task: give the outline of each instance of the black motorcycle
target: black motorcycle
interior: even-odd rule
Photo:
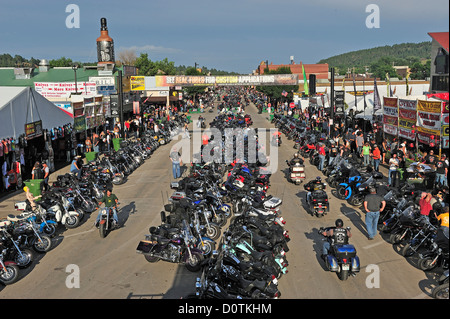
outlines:
[[[152,264],[161,260],[174,263],[183,263],[188,270],[195,273],[201,269],[201,264],[204,259],[202,251],[194,247],[194,241],[195,241],[185,220],[183,220],[182,226],[179,230],[178,235],[167,238],[158,234],[154,231],[154,227],[150,229],[151,234],[145,236],[145,240],[140,241],[137,247],[137,253],[143,254],[146,260]]]

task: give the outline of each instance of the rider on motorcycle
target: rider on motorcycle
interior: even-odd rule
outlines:
[[[299,153],[295,153],[294,156],[294,158],[290,160],[289,165],[289,166],[293,166],[298,163],[298,164],[303,165],[304,161],[304,158],[301,158],[299,155]]]
[[[320,190],[318,189],[325,190],[326,186],[326,184],[322,182],[321,177],[317,175],[316,179],[310,181],[304,185],[305,190],[308,190],[307,197],[307,202],[309,203],[311,195],[311,193],[315,190]]]
[[[118,221],[117,211],[117,207],[119,204],[118,199],[116,195],[112,193],[111,189],[107,189],[106,194],[99,202],[98,205],[100,207],[104,201],[105,207],[108,211],[112,209],[113,215],[113,226],[118,226],[119,222]],[[96,220],[95,225],[97,226],[99,221],[101,217],[102,211],[100,210]]]
[[[352,235],[350,231],[350,227],[344,228],[344,224],[341,218],[335,221],[335,227],[330,227],[320,233],[327,238],[327,242],[326,240],[323,244],[322,251],[322,258],[325,260],[332,245],[337,244],[342,244],[340,245],[348,244],[348,240]]]

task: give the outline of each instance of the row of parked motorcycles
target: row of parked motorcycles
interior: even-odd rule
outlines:
[[[272,299],[280,297],[281,293],[278,289],[278,281],[287,271],[288,263],[286,259],[287,245],[289,238],[280,209],[282,203],[281,199],[268,195],[270,174],[258,163],[247,163],[241,159],[226,165],[221,162],[203,162],[199,154],[200,161],[191,164],[190,172],[179,181],[170,185],[174,190],[161,214],[161,225],[149,227],[149,234],[137,245],[137,253],[143,254],[146,260],[150,262],[162,261],[184,264],[189,271],[202,273],[196,280],[195,292],[184,297],[188,299]],[[231,127],[242,128],[248,124],[239,114],[231,119],[229,113],[226,119],[213,121],[211,126],[221,129]],[[215,141],[221,148],[224,144]]]
[[[43,191],[40,200],[36,201],[34,210],[30,201],[16,202],[15,209],[20,213],[16,215],[11,214],[4,220],[0,221],[0,282],[6,285],[15,283],[19,278],[19,270],[30,267],[36,259],[36,254],[41,254],[49,251],[54,247],[53,238],[66,229],[72,229],[78,227],[85,221],[87,216],[97,210],[99,202],[103,199],[107,189],[112,190],[114,185],[120,185],[126,182],[128,176],[144,163],[158,147],[167,143],[177,134],[182,125],[181,120],[162,125],[158,133],[151,131],[146,131],[139,139],[135,138],[123,141],[117,151],[105,152],[95,160],[82,165],[81,179],[70,173],[58,176],[48,190]],[[104,237],[113,229],[112,214],[109,209],[104,208],[100,210],[101,216],[98,225],[100,236]]]
[[[442,211],[442,203],[436,202],[428,217],[420,214],[419,200],[421,199],[423,188],[409,183],[402,183],[399,188],[391,189],[384,195],[386,206],[378,221],[380,231],[387,235],[390,243],[397,246],[400,254],[408,258],[416,258],[416,264],[419,269],[426,271],[430,271],[434,269],[444,269],[442,274],[437,281],[437,285],[431,293],[434,298],[448,298],[448,270],[449,244],[448,229],[439,227],[439,223],[434,217],[434,211],[438,216]],[[381,173],[373,171],[371,167],[362,165],[360,158],[351,155],[341,159],[339,155],[329,162],[330,149],[335,146],[329,142],[323,135],[317,132],[308,130],[305,126],[294,119],[277,116],[275,122],[281,131],[285,133],[289,139],[295,139],[295,147],[303,158],[308,159],[312,165],[318,166],[317,151],[317,143],[324,143],[327,149],[327,155],[322,173],[327,177],[328,185],[335,189],[335,194],[338,199],[345,200],[352,206],[359,207],[363,204],[364,198],[369,192],[369,187],[374,187],[381,191],[380,186],[385,185],[379,181],[384,177]],[[311,198],[315,197],[313,192]]]

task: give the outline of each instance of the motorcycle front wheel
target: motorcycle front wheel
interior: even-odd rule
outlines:
[[[18,280],[19,276],[19,270],[18,266],[14,265],[9,265],[4,268],[5,269],[0,270],[0,282],[4,284],[5,285],[9,285],[14,283]]]
[[[99,226],[99,233],[101,238],[105,238],[107,235],[108,230],[106,228],[106,223],[100,223]]]
[[[436,261],[434,264],[432,263],[434,259],[435,258],[427,257],[423,259],[421,259],[419,260],[418,265],[419,268],[424,271],[428,271],[434,269],[437,265]]]
[[[220,227],[216,224],[212,223],[210,223],[206,230],[206,236],[213,240],[215,240],[219,239],[220,235],[221,235],[221,231]]]
[[[38,252],[40,253],[44,253],[49,251],[50,250],[52,246],[52,243],[51,238],[45,235],[40,235],[40,239],[38,238],[37,237],[33,245],[33,249]]]
[[[336,197],[341,200],[346,198],[348,194],[348,192],[345,186],[341,185],[338,185],[336,189]]]
[[[190,255],[185,264],[185,267],[191,272],[196,272],[200,270],[201,268],[201,263],[204,259],[203,255],[201,253],[197,252],[191,252],[192,257]]]
[[[33,261],[34,257],[34,255],[32,251],[28,249],[22,249],[21,252],[23,254],[19,254],[18,251],[14,256],[14,261],[20,269],[21,268],[25,268],[31,265]]]

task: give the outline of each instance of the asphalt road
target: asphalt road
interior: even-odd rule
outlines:
[[[160,212],[172,192],[169,185],[172,180],[171,164],[168,158],[170,147],[177,142],[173,141],[168,145],[161,147],[139,168],[130,176],[124,185],[113,187],[121,203],[119,218],[123,227],[112,232],[104,239],[100,238],[98,230],[93,225],[97,213],[92,214],[79,228],[65,231],[54,239],[54,249],[38,258],[31,267],[21,271],[21,280],[10,286],[0,286],[0,298],[28,299],[178,299],[194,291],[196,278],[201,273],[190,273],[184,266],[161,261],[153,264],[147,262],[142,255],[136,253],[137,244],[148,232],[148,227],[160,224]],[[282,215],[287,222],[285,226],[291,238],[287,255],[289,272],[278,281],[282,299],[430,299],[430,292],[435,283],[435,274],[428,274],[416,268],[414,257],[406,259],[398,253],[398,249],[390,244],[380,234],[372,241],[368,241],[365,229],[363,212],[336,198],[327,189],[331,210],[328,215],[320,219],[307,213],[303,207],[306,194],[302,185],[289,184],[284,175],[286,168],[285,159],[290,159],[294,153],[293,142],[284,138],[282,146],[278,149],[279,164],[278,171],[272,175],[269,193],[282,199]],[[345,226],[351,226],[353,235],[351,242],[356,247],[361,263],[360,273],[344,282],[340,281],[335,273],[327,272],[320,257],[323,240],[317,233],[318,228],[333,225],[336,218],[343,218]],[[267,119],[267,114],[257,114],[256,108],[252,105],[245,111],[253,116],[253,127],[266,128],[274,127]],[[305,168],[307,180],[320,176],[318,170],[307,162]],[[215,116],[216,112],[204,114],[208,123]]]

